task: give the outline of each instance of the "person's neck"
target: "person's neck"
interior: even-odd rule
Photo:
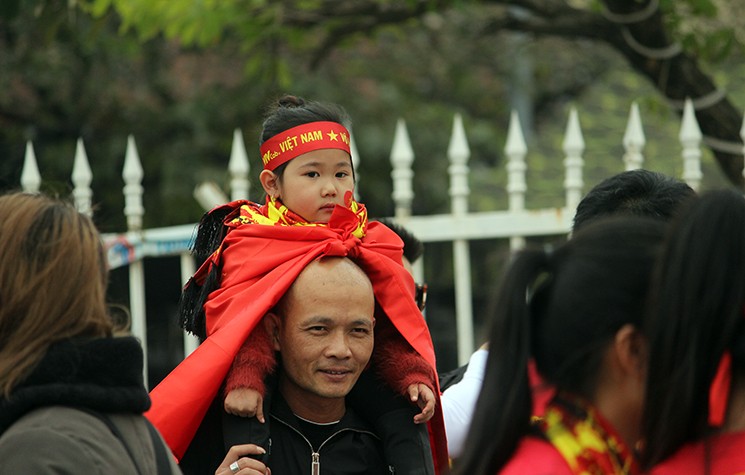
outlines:
[[[617,392],[600,390],[596,392],[595,396],[591,402],[602,416],[615,430],[617,434],[624,442],[630,450],[634,450],[641,437],[641,412],[638,405],[630,404],[621,396]]]
[[[305,420],[321,424],[335,422],[339,421],[344,415],[346,411],[345,398],[330,398],[298,391],[296,387],[286,384],[280,379],[279,391],[294,414]]]

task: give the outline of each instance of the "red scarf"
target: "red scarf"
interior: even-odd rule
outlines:
[[[634,456],[609,423],[592,406],[578,398],[562,394],[553,399],[547,408],[543,418],[537,421],[535,425],[566,461],[575,475],[637,475],[641,473]]]
[[[322,256],[348,256],[366,272],[372,283],[376,300],[395,327],[408,342],[428,363],[436,374],[435,355],[429,331],[414,300],[414,280],[402,264],[402,242],[394,232],[381,223],[373,222],[365,227],[366,217],[364,206],[336,207],[327,225],[241,225],[241,221],[252,222],[251,214],[260,208],[247,202],[239,202],[240,212],[229,217],[225,222],[233,224],[220,247],[195,275],[206,274],[211,266],[221,262],[223,277],[219,288],[211,293],[204,307],[208,336],[200,346],[179,365],[151,392],[152,406],[146,415],[160,431],[177,458],[182,457],[222,383],[239,349],[255,326],[285,293],[307,264]],[[448,462],[441,406],[438,399],[436,413],[429,423],[434,460],[439,472],[446,471]],[[359,238],[361,223],[364,234]],[[262,216],[269,218],[272,214],[268,212]],[[281,216],[291,216],[282,211]]]

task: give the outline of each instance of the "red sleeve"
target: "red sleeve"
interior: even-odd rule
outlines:
[[[270,337],[264,326],[263,321],[259,321],[239,350],[226,377],[225,393],[237,388],[251,388],[257,390],[263,397],[265,393],[265,386],[264,381],[267,375],[273,372],[276,364],[274,348],[272,346]]]
[[[373,359],[376,370],[382,379],[386,381],[396,393],[407,395],[409,386],[416,383],[424,383],[435,393],[435,387],[434,376],[428,362],[411,347],[408,343],[395,329],[386,317],[377,318],[375,334],[375,349],[373,355]]]

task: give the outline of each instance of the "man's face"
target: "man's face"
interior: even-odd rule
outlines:
[[[306,404],[313,401],[323,404],[329,399],[343,399],[353,387],[369,360],[373,351],[374,298],[371,284],[362,271],[348,260],[336,258],[312,263],[300,275],[288,294],[280,315],[273,318],[277,324],[274,339],[275,349],[281,352],[283,374],[280,379],[283,395],[292,408],[294,400]]]

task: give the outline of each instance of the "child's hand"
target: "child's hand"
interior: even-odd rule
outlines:
[[[408,386],[408,391],[411,401],[416,403],[422,410],[422,412],[413,417],[416,424],[425,423],[433,417],[436,401],[432,389],[425,384],[421,383],[415,383]]]
[[[263,411],[263,399],[260,393],[254,389],[248,388],[237,388],[230,391],[227,395],[224,402],[224,407],[226,412],[241,417],[251,417],[255,416],[261,423],[265,422]]]

